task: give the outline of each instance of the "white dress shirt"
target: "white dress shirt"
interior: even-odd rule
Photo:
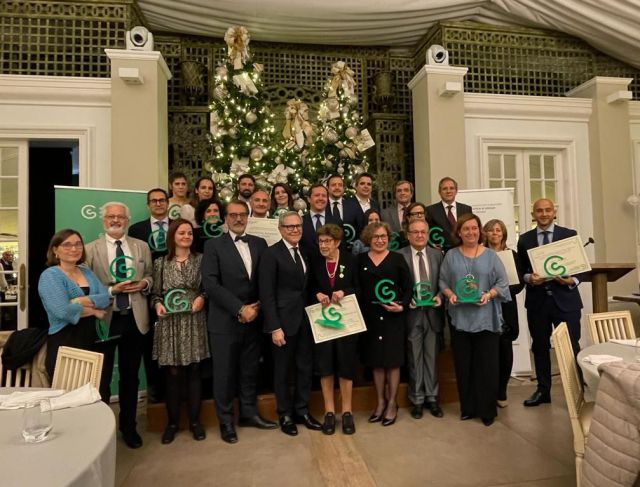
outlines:
[[[229,235],[234,243],[239,252],[242,259],[249,278],[251,278],[252,272],[252,260],[248,243],[241,240],[236,241],[236,236],[242,236],[247,234],[237,235],[229,229]]]
[[[426,247],[421,250],[417,250],[411,246],[414,274],[414,283],[421,282],[420,277],[420,269],[419,264],[420,260],[417,254],[421,251],[425,265],[427,273],[427,278],[430,282],[431,278],[431,275],[428,256]]]

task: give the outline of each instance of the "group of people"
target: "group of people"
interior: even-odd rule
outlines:
[[[506,390],[513,359],[511,346],[519,331],[515,296],[526,284],[528,316],[539,387],[525,406],[550,402],[549,338],[552,324],[567,320],[577,354],[581,305],[576,278],[545,279],[532,271],[526,250],[576,233],[553,224],[556,210],[550,200],[535,201],[532,214],[538,227],[521,235],[515,260],[520,280],[510,286],[504,266],[497,253],[506,250],[507,231],[503,222],[494,219],[483,225],[469,206],[456,202],[457,182],[448,176],[439,182],[440,202],[427,206],[413,201],[413,185],[406,180],[395,183],[395,203],[382,211],[372,196],[373,176],[365,172],[355,178],[355,196],[346,198],[343,177],[334,174],[323,184],[313,184],[308,193],[308,212],[300,216],[287,185],[276,184],[269,193],[257,188],[251,174],[238,177],[236,196],[224,206],[216,197],[215,183],[209,178],[200,178],[189,201],[187,178],[181,173],[170,177],[170,193],[159,187],[147,192],[149,218],[129,226],[129,209],[121,202],[108,202],[100,209],[105,235],[85,245],[80,234],[72,229],[59,230],[50,242],[47,258],[50,266],[40,277],[39,291],[50,322],[46,366],[52,377],[57,350],[62,344],[106,353],[100,395],[108,402],[114,353],[96,334],[96,318],[109,325],[109,337],[118,340],[120,427],[125,443],[133,449],[142,446],[135,420],[139,366],[146,353],[164,370],[168,421],[161,442],[172,443],[178,430],[181,391],[186,388],[190,430],[197,441],[207,436],[200,422],[201,384],[200,363],[210,356],[213,364],[213,393],[222,439],[230,444],[239,441],[235,425],[280,430],[287,435],[298,435],[298,425],[332,435],[336,431],[335,376],[340,390],[342,433],[354,435],[356,428],[352,411],[352,390],[359,360],[372,370],[377,402],[368,422],[391,426],[398,415],[397,396],[401,367],[407,365],[412,418],[420,419],[426,408],[435,418],[444,416],[438,401],[437,353],[445,323],[450,322],[462,421],[476,417],[488,426],[494,422],[498,407],[507,406]],[[347,295],[356,295],[368,331],[315,344],[304,307],[318,302],[323,307],[339,304]],[[261,417],[256,409],[257,377],[266,351],[272,357],[278,424]],[[281,240],[269,247],[262,237],[246,233],[248,218],[277,218]],[[320,377],[325,413],[322,423],[311,415],[308,407],[314,373]],[[430,245],[430,228],[438,226],[443,234],[437,246]],[[269,351],[261,347],[263,333],[270,337]],[[238,398],[239,418],[234,418],[233,401]],[[152,382],[151,365],[145,363]]]

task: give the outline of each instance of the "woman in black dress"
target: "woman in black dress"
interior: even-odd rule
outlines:
[[[224,223],[224,209],[222,204],[214,198],[209,198],[199,202],[195,211],[195,218],[200,226],[194,228],[193,250],[199,253],[203,253],[205,242],[210,238],[214,238],[221,235],[225,232]]]
[[[405,311],[410,303],[412,291],[412,281],[409,269],[403,257],[387,248],[391,233],[389,226],[383,222],[369,224],[363,231],[361,237],[370,250],[358,256],[358,278],[361,289],[359,302],[367,327],[367,331],[364,337],[363,363],[372,367],[377,397],[377,405],[368,422],[382,422],[383,427],[395,423],[398,408],[396,399],[400,376],[400,368],[404,361],[405,339]],[[385,398],[385,390],[389,394]]]
[[[354,434],[355,430],[352,412],[352,396],[353,380],[355,376],[358,335],[349,335],[315,345],[315,371],[320,376],[325,408],[325,414],[322,432],[328,435],[335,433],[334,374],[338,374],[342,405],[342,429],[344,434]],[[321,303],[323,307],[339,304],[344,296],[358,293],[356,258],[351,253],[339,251],[343,235],[342,227],[334,224],[327,224],[316,230],[320,254],[312,259],[309,286],[312,302]]]

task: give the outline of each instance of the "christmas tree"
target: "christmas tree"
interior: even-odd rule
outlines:
[[[346,187],[351,187],[352,182],[357,174],[368,170],[368,162],[364,152],[374,144],[367,130],[362,130],[362,118],[357,109],[358,100],[355,91],[354,73],[342,60],[332,65],[330,78],[326,82],[323,94],[323,99],[318,114],[317,135],[309,162],[305,167],[305,176],[308,181],[323,181],[332,174],[339,174],[343,176]]]
[[[226,62],[216,68],[213,100],[210,105],[210,130],[209,139],[212,149],[212,156],[208,167],[219,190],[220,197],[228,201],[233,194],[237,177],[245,173],[253,174],[260,186],[267,187],[266,172],[272,164],[272,137],[275,131],[273,117],[262,89],[261,75],[264,66],[252,62],[248,46],[250,39],[247,29],[241,26],[228,28],[224,38],[228,48],[228,54]]]

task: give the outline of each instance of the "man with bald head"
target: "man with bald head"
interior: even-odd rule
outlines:
[[[536,228],[521,234],[517,245],[519,262],[526,284],[526,297],[525,304],[529,329],[532,340],[532,348],[538,385],[537,389],[530,398],[524,401],[524,405],[528,407],[537,406],[543,403],[550,403],[551,372],[550,351],[550,339],[553,327],[566,321],[575,355],[579,352],[580,324],[582,303],[578,288],[579,280],[577,276],[559,276],[551,279],[543,277],[533,271],[527,251],[533,248],[577,235],[575,230],[555,225],[556,210],[553,201],[546,199],[538,199],[533,206],[532,216],[537,224]]]
[[[251,210],[251,216],[255,218],[267,218],[271,203],[270,196],[267,191],[260,189],[255,190],[249,199],[249,203]]]

